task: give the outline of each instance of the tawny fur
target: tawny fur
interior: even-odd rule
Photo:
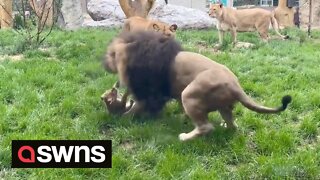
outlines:
[[[150,11],[154,5],[155,4],[155,0],[119,0],[120,7],[121,7],[127,18],[134,17],[132,16],[137,16],[145,18],[147,18],[148,15]],[[165,1],[167,5],[167,0],[165,0]]]
[[[278,30],[278,25],[277,21],[274,16],[274,13],[260,8],[246,9],[242,9],[238,10],[226,7],[221,4],[211,4],[209,9],[209,13],[210,17],[216,18],[218,21],[217,27],[219,32],[219,43],[222,44],[223,42],[224,32],[229,31],[231,32],[233,43],[237,43],[237,32],[257,31],[262,39],[266,42],[269,38],[268,33],[270,23],[271,23],[277,35],[283,39],[289,38],[287,36],[281,35]]]
[[[123,28],[123,32],[128,32],[147,31],[153,31],[161,33],[166,36],[175,38],[175,34],[178,27],[176,24],[169,25],[169,24],[159,21],[155,20],[147,19],[135,16],[136,17],[131,17],[125,20]]]
[[[255,102],[244,92],[239,83],[237,78],[227,67],[216,62],[202,55],[192,52],[182,51],[178,42],[171,38],[167,38],[158,33],[150,32],[137,32],[122,34],[114,40],[108,48],[109,49],[105,64],[108,71],[119,74],[120,83],[127,87],[133,95],[135,102],[134,106],[129,110],[128,114],[137,113],[149,108],[150,102],[155,99],[159,101],[160,105],[152,107],[161,110],[164,102],[172,98],[179,100],[182,104],[186,114],[193,120],[195,126],[194,130],[188,133],[180,133],[179,138],[183,141],[188,140],[211,131],[214,128],[208,120],[208,113],[215,111],[219,111],[228,128],[237,128],[232,114],[233,106],[237,101],[249,109],[259,113],[277,113],[286,109],[291,100],[291,96],[284,96],[282,100],[282,106],[275,108],[271,108],[260,105]]]
[[[118,94],[118,90],[114,87],[110,90],[108,90],[103,94],[101,96],[101,100],[104,102],[107,109],[109,113],[119,115],[121,115],[130,110],[133,105],[133,100],[129,100],[131,101],[128,103],[127,104],[128,95],[130,94],[126,93],[122,96],[123,95]]]

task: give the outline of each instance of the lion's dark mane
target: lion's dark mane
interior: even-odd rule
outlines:
[[[171,98],[171,88],[170,77],[173,75],[171,69],[176,56],[182,49],[180,44],[172,38],[168,38],[159,33],[148,31],[143,32],[127,33],[120,36],[127,43],[132,43],[126,49],[126,53],[128,60],[126,72],[129,82],[129,88],[131,92],[138,101],[143,102],[145,106],[145,110],[151,113],[155,113],[161,110],[169,99]]]

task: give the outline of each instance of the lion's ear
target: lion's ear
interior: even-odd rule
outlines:
[[[160,29],[160,28],[157,24],[153,24],[153,27],[155,31],[159,31]]]
[[[221,3],[219,5],[221,9],[223,6],[223,4]]]
[[[172,24],[174,25],[171,25],[169,29],[171,30],[169,31],[175,32],[177,30],[178,26],[176,24]]]

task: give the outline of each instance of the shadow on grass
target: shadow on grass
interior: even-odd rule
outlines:
[[[210,120],[210,122],[214,124],[214,130],[206,135],[201,136],[186,142],[181,142],[178,137],[180,133],[192,131],[194,127],[191,120],[181,111],[179,113],[168,115],[164,112],[156,116],[151,116],[143,115],[145,116],[127,117],[113,116],[107,115],[107,121],[100,124],[100,133],[109,138],[115,139],[114,144],[117,147],[121,147],[123,143],[121,142],[129,142],[132,144],[141,144],[134,147],[143,147],[152,144],[163,149],[175,147],[175,150],[191,152],[200,155],[222,152],[226,148],[230,148],[229,145],[232,140],[241,132],[233,130],[231,130],[221,126],[217,123]]]

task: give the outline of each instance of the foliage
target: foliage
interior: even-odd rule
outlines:
[[[14,8],[18,13],[13,14],[13,27],[19,36],[21,40],[18,44],[16,44],[14,48],[16,49],[17,53],[20,53],[32,49],[37,49],[45,40],[50,34],[55,24],[54,24],[57,20],[58,12],[60,5],[60,0],[43,0],[39,1],[33,0],[15,0],[14,3]],[[48,13],[52,10],[53,14]]]

